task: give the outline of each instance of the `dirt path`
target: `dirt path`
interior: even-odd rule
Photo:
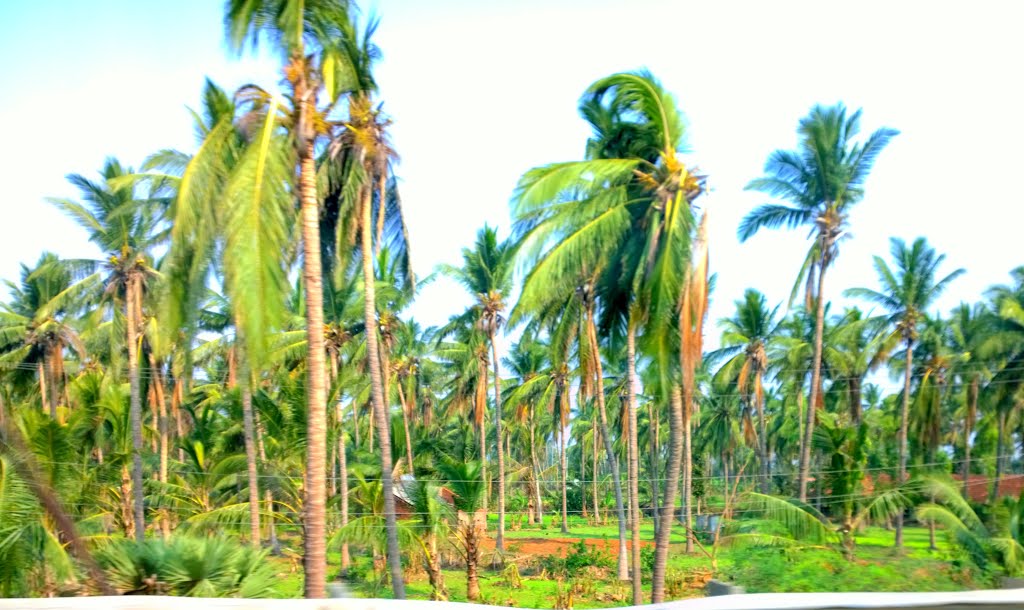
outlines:
[[[569,549],[579,542],[580,538],[506,538],[506,551],[526,555],[555,555],[564,557]],[[587,546],[596,548],[609,553],[613,556],[618,557],[618,540],[602,538],[581,538]],[[494,549],[494,540],[488,537],[483,541],[482,548],[488,552]],[[641,541],[642,546],[654,546],[652,541]]]

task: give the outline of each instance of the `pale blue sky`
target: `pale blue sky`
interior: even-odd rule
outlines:
[[[774,148],[795,146],[795,125],[812,104],[841,102],[864,109],[864,130],[886,125],[903,132],[883,155],[852,218],[853,240],[846,242],[825,291],[832,299],[850,285],[876,286],[870,255],[887,254],[889,236],[926,236],[955,265],[968,269],[941,303],[944,309],[1006,279],[1009,268],[1024,263],[1018,238],[1024,214],[1019,186],[1024,160],[1024,88],[1021,77],[1023,4],[1015,2],[716,2],[576,0],[382,0],[362,7],[383,17],[376,39],[385,56],[378,69],[385,109],[394,117],[393,140],[402,158],[399,169],[416,267],[421,275],[440,262],[454,263],[484,221],[508,231],[508,199],[520,174],[533,165],[580,158],[588,130],[575,111],[579,95],[596,77],[646,66],[672,91],[689,119],[691,149],[715,192],[702,203],[711,211],[711,264],[720,277],[711,318],[727,315],[745,286],[757,287],[778,303],[787,297],[806,245],[804,232],[772,231],[741,245],[734,236],[739,219],[763,198],[742,191]],[[96,255],[79,229],[45,202],[44,197],[74,195],[63,175],[95,172],[108,154],[136,166],[147,154],[164,147],[191,149],[193,142],[186,105],[195,105],[205,75],[229,89],[251,80],[269,86],[277,82],[275,61],[230,56],[223,45],[220,0],[141,1],[137,0],[40,0],[0,5],[0,54],[4,59],[4,86],[0,101],[0,206],[0,277],[14,279],[20,262],[33,262],[44,248],[68,257]],[[468,301],[451,283],[442,280],[422,292],[412,312],[426,324],[441,322]]]

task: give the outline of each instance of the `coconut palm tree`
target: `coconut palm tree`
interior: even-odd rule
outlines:
[[[937,271],[945,259],[945,255],[940,255],[921,237],[908,246],[902,239],[892,238],[891,243],[891,255],[895,265],[895,269],[878,256],[873,259],[881,287],[880,291],[864,288],[853,288],[846,291],[846,295],[863,299],[880,306],[885,310],[885,318],[893,333],[904,344],[904,382],[900,421],[898,479],[901,483],[906,480],[908,419],[911,399],[911,381],[913,365],[913,350],[919,334],[919,327],[928,309],[944,291],[952,281],[964,273],[964,269],[958,269],[940,278]],[[903,521],[901,513],[896,520],[895,546],[901,548],[903,541]]]
[[[77,174],[68,176],[68,180],[81,191],[82,202],[65,199],[54,199],[50,201],[87,230],[90,241],[108,256],[104,261],[76,261],[71,264],[83,272],[104,274],[105,296],[120,304],[123,314],[128,361],[133,458],[132,475],[133,508],[136,539],[142,541],[145,535],[142,453],[143,439],[139,349],[143,324],[143,296],[148,282],[156,276],[151,251],[166,240],[167,234],[162,222],[169,203],[166,183],[158,180],[151,183],[147,193],[139,193],[131,177],[136,173],[109,158],[100,172],[101,181],[95,182]],[[93,275],[83,280],[92,282]]]
[[[493,369],[494,417],[497,445],[498,513],[498,525],[496,539],[496,549],[500,557],[504,550],[505,508],[505,472],[502,423],[501,376],[496,338],[505,321],[504,314],[506,300],[512,289],[512,276],[515,247],[511,242],[499,242],[496,230],[486,225],[478,232],[474,248],[464,248],[462,252],[463,262],[462,267],[442,266],[440,270],[455,279],[476,299],[467,313],[487,336],[491,354],[490,358]],[[485,469],[485,458],[482,454],[481,461]]]
[[[465,555],[467,580],[467,601],[474,602],[478,600],[480,593],[478,573],[480,546],[480,538],[482,526],[477,520],[478,512],[482,507],[486,484],[482,476],[482,468],[480,462],[459,462],[451,460],[443,460],[438,465],[439,471],[452,495],[453,508],[457,511],[458,526],[456,535]]]
[[[991,287],[987,295],[993,315],[990,328],[980,347],[981,356],[987,361],[998,363],[991,380],[985,387],[986,398],[993,408],[997,424],[997,449],[994,478],[990,494],[990,502],[996,499],[1005,460],[1003,456],[1008,423],[1022,402],[1020,392],[1024,382],[1024,297],[1024,266],[1011,270],[1012,284]]]
[[[291,177],[291,147],[278,125],[280,120],[273,100],[255,130],[249,125],[251,109],[240,107],[209,79],[204,86],[202,113],[192,113],[197,117],[196,132],[203,136],[197,153],[189,157],[175,151],[162,151],[146,163],[178,174],[170,252],[163,265],[169,288],[164,302],[167,322],[165,336],[187,335],[189,343],[197,331],[197,301],[207,293],[206,279],[221,270],[235,341],[233,353],[241,397],[250,499],[250,543],[260,545],[260,519],[256,429],[253,411],[253,375],[258,374],[267,362],[269,334],[282,323],[288,290],[287,259],[291,234],[291,197],[287,190]]]
[[[616,74],[593,83],[585,95],[584,114],[600,130],[618,126],[621,139],[597,137],[590,142],[587,160],[554,164],[529,170],[521,179],[512,202],[515,225],[530,272],[525,281],[520,304],[537,304],[571,293],[608,269],[620,272],[612,285],[628,286],[626,303],[634,302],[632,321],[626,329],[638,330],[641,318],[652,335],[677,336],[683,289],[695,226],[689,204],[701,191],[701,181],[679,157],[684,127],[675,101],[648,72]],[[603,387],[597,388],[600,429],[615,487],[620,525],[625,522],[618,462],[615,458],[603,403]],[[665,342],[656,357],[667,379],[679,355]],[[639,604],[639,540],[636,534],[633,547],[634,601]],[[661,601],[663,586],[657,583],[664,570],[655,567],[654,601]],[[649,132],[654,145],[633,145],[626,142]],[[674,501],[676,487],[671,479],[666,487],[666,505]],[[667,558],[667,537],[658,543],[659,555]],[[594,330],[587,331],[592,353],[597,353]],[[683,436],[682,417],[673,431],[680,440]],[[586,315],[592,330],[593,311]],[[628,126],[623,118],[628,116],[635,126]],[[657,151],[651,159],[639,155]],[[625,539],[624,529],[620,529],[620,541]],[[620,558],[620,578],[625,567]],[[627,369],[635,365],[627,358]],[[656,560],[657,567],[666,560]]]
[[[978,403],[981,386],[991,375],[991,369],[983,358],[983,344],[991,333],[993,320],[983,304],[970,305],[962,303],[952,311],[950,322],[952,348],[954,352],[953,375],[958,381],[964,393],[963,460],[962,466],[963,482],[963,493],[966,498],[971,470],[971,462],[972,436],[978,416]]]
[[[873,317],[866,317],[858,308],[851,308],[841,315],[830,337],[823,347],[823,358],[833,377],[831,391],[842,392],[846,400],[851,424],[855,426],[860,424],[862,414],[862,390],[866,376],[878,369],[888,356],[891,346],[891,335],[887,331],[884,321]]]
[[[66,349],[72,349],[83,361],[87,359],[86,348],[73,321],[96,296],[100,276],[95,275],[88,281],[76,281],[71,270],[52,253],[43,253],[33,269],[22,264],[20,284],[6,282],[12,294],[9,302],[0,306],[0,361],[12,367],[38,369],[38,381],[42,406],[55,420],[58,416],[58,406],[64,403],[65,385],[64,359]]]
[[[320,598],[325,596],[326,568],[326,461],[327,452],[326,377],[323,326],[323,267],[321,255],[320,199],[318,194],[316,161],[318,140],[328,135],[331,125],[326,116],[337,101],[351,91],[364,91],[369,75],[347,50],[359,46],[350,12],[354,7],[343,0],[321,0],[314,2],[299,0],[228,0],[225,10],[225,25],[228,42],[235,51],[241,51],[247,41],[257,44],[263,37],[281,57],[283,78],[291,104],[288,125],[297,161],[291,183],[299,201],[307,341],[306,365],[308,426],[305,519],[305,592],[307,597]],[[397,534],[393,516],[387,518],[392,543],[392,562],[398,562]],[[395,598],[404,598],[404,586],[400,571],[392,569]],[[389,468],[385,465],[385,501],[393,503]],[[379,366],[371,366],[371,376],[380,384]],[[372,298],[368,298],[368,317],[374,313]],[[365,262],[372,274],[372,257],[364,256]]]
[[[758,416],[757,455],[761,471],[761,493],[769,493],[770,460],[767,450],[767,430],[764,409],[764,376],[769,366],[767,346],[776,333],[779,323],[777,317],[778,307],[769,310],[765,296],[753,289],[747,289],[742,300],[736,301],[736,313],[734,317],[721,320],[718,324],[724,329],[721,343],[724,347],[709,355],[710,358],[728,358],[717,374],[729,380],[743,397],[746,403],[753,406]]]
[[[860,110],[848,116],[842,104],[831,107],[816,106],[800,121],[798,132],[801,140],[797,151],[778,150],[771,154],[764,168],[765,175],[748,183],[747,189],[785,200],[788,204],[766,204],[754,209],[741,222],[738,231],[740,241],[746,241],[762,228],[808,227],[814,239],[798,275],[794,290],[807,278],[808,309],[814,306],[816,324],[809,405],[817,405],[822,363],[822,334],[825,316],[824,281],[826,272],[838,255],[838,242],[846,235],[849,211],[864,197],[864,184],[879,154],[898,132],[887,128],[877,130],[861,143],[853,142],[860,130]],[[806,501],[815,408],[807,409],[799,470],[799,498]]]

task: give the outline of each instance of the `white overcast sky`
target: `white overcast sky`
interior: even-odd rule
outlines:
[[[739,245],[735,231],[740,218],[763,198],[742,190],[773,149],[794,147],[796,123],[815,102],[863,108],[864,131],[887,125],[902,132],[880,158],[864,199],[851,216],[853,239],[845,243],[825,292],[835,300],[850,285],[876,286],[870,255],[887,254],[890,235],[909,239],[922,235],[948,257],[948,269],[967,268],[940,305],[945,309],[962,300],[975,300],[988,285],[1008,281],[1007,271],[1024,262],[1020,240],[1024,209],[1020,185],[1024,167],[1023,2],[742,2],[627,0],[382,0],[361,6],[383,18],[376,39],[385,56],[377,71],[385,108],[394,118],[393,139],[402,159],[399,169],[417,271],[424,275],[440,262],[458,263],[460,250],[486,221],[508,234],[508,199],[520,173],[535,165],[580,158],[588,131],[575,110],[580,93],[596,78],[618,71],[648,67],[676,96],[689,121],[689,145],[715,191],[704,202],[711,215],[712,266],[719,278],[711,318],[727,315],[745,287],[759,288],[775,303],[786,299],[807,244],[804,232],[771,231]],[[45,202],[47,196],[74,196],[63,175],[95,172],[108,154],[136,167],[146,155],[165,146],[189,150],[194,146],[187,106],[196,106],[205,75],[229,89],[250,81],[272,86],[278,79],[274,60],[234,57],[224,48],[219,0],[40,0],[0,3],[0,55],[5,59],[0,103],[0,278],[16,279],[19,263],[33,263],[44,249],[67,257],[96,255],[80,229]],[[423,291],[411,312],[425,324],[437,324],[469,302],[450,282],[440,281]]]

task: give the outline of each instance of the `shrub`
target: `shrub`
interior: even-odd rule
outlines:
[[[274,593],[273,585],[275,574],[266,559],[267,551],[257,551],[231,540],[208,538],[175,537],[169,540],[151,539],[142,543],[126,540],[117,541],[101,549],[97,557],[113,586],[123,594],[195,596],[200,597],[271,597]]]
[[[608,568],[612,566],[613,562],[610,554],[588,545],[581,539],[574,543],[565,557],[551,556],[544,557],[540,561],[540,565],[543,570],[552,574],[570,578],[574,577],[587,567]]]

